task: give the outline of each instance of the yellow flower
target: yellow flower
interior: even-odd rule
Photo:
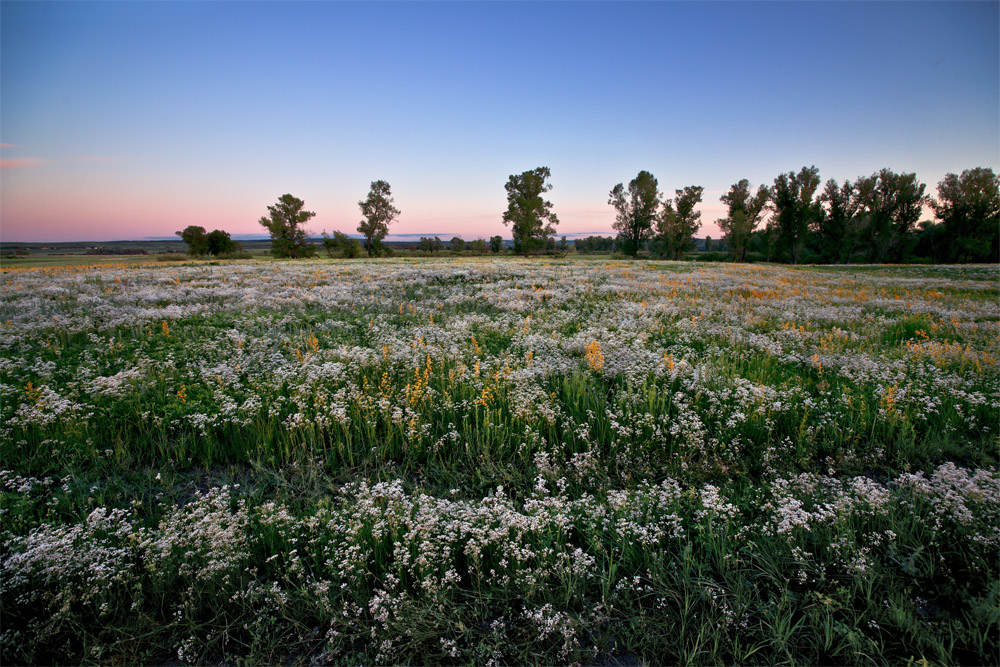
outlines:
[[[604,363],[604,356],[598,341],[594,340],[586,346],[586,358],[589,368],[595,372],[599,372],[602,370]]]

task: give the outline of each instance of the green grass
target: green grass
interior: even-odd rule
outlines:
[[[933,267],[839,271],[608,261],[395,260],[378,261],[226,262],[3,271],[0,307],[0,468],[0,588],[5,612],[0,644],[4,664],[196,662],[521,663],[996,663],[1000,614],[1000,483],[996,304],[981,297],[996,289],[996,275],[977,268]]]

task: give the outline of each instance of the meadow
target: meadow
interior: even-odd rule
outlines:
[[[807,267],[542,259],[389,260],[201,263],[13,268],[0,270],[0,659],[1,663],[189,663],[674,664],[684,663],[993,664],[1000,662],[1000,286],[996,266]]]

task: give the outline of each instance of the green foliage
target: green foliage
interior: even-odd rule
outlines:
[[[188,255],[203,256],[210,254],[217,257],[221,255],[231,255],[241,252],[241,247],[239,243],[232,240],[229,233],[218,229],[206,234],[204,227],[191,225],[183,230],[175,233],[188,245]]]
[[[452,238],[449,244],[450,249],[455,252],[464,252],[466,244],[464,240],[460,237],[456,237],[458,236]]]
[[[316,250],[308,241],[308,232],[304,229],[303,225],[315,216],[314,212],[304,210],[304,201],[289,194],[283,194],[275,205],[268,207],[269,217],[260,217],[259,224],[269,231],[271,239],[271,252],[275,257],[286,258],[308,257],[314,255]]]
[[[858,179],[855,184],[858,207],[857,214],[861,224],[860,234],[866,246],[868,261],[879,263],[887,261],[901,262],[911,249],[912,232],[921,214],[923,205],[927,200],[924,194],[925,185],[919,182],[914,173],[896,173],[888,169],[883,169],[871,176]]]
[[[206,236],[208,252],[214,256],[227,255],[240,252],[241,248],[240,244],[232,240],[229,233],[222,230],[215,229]]]
[[[194,256],[203,256],[209,253],[209,244],[205,228],[200,226],[191,225],[182,230],[175,233],[178,236],[188,245],[188,254]]]
[[[775,235],[775,244],[779,256],[789,259],[792,264],[797,264],[805,244],[810,227],[821,218],[823,212],[819,198],[815,197],[820,181],[818,168],[814,167],[802,167],[799,173],[791,172],[780,174],[775,180],[770,192],[775,214],[769,224]]]
[[[333,663],[337,664],[778,663],[895,665],[923,659],[939,664],[997,663],[1000,586],[1000,493],[995,326],[996,280],[992,267],[786,268],[606,261],[288,262],[6,272],[0,310],[6,362],[0,367],[0,513],[3,664]]]
[[[385,251],[382,241],[388,233],[388,227],[400,214],[400,210],[394,207],[390,186],[386,181],[378,180],[371,183],[370,190],[367,198],[358,203],[364,218],[359,224],[357,231],[365,237],[365,248],[369,257],[383,255]]]
[[[700,186],[689,186],[676,190],[676,199],[663,200],[661,213],[657,221],[657,235],[655,239],[656,250],[659,255],[677,260],[681,259],[683,253],[693,247],[695,234],[700,227],[700,211],[695,211],[695,207],[701,202],[704,188]]]
[[[729,207],[727,218],[718,219],[716,223],[724,235],[725,243],[732,250],[734,262],[746,262],[746,254],[751,235],[757,227],[766,211],[766,206],[771,192],[762,184],[754,194],[747,179],[743,179],[731,186],[729,191],[720,197],[720,201]]]
[[[616,219],[612,226],[624,242],[633,258],[637,256],[639,249],[652,237],[654,226],[661,203],[657,179],[648,171],[640,171],[635,179],[630,181],[627,192],[621,183],[617,184],[610,193],[608,203],[616,209]]]
[[[949,172],[938,185],[938,199],[931,204],[943,226],[946,249],[941,254],[941,260],[964,262],[996,262],[1000,257],[1000,177],[989,168],[980,167],[963,171],[960,176]]]
[[[558,218],[552,210],[552,203],[541,196],[552,189],[552,185],[546,181],[552,176],[548,167],[540,167],[517,175],[510,175],[505,187],[508,205],[503,217],[504,225],[511,225],[515,252],[526,255],[546,248],[547,241],[555,232],[554,228],[558,223]]]
[[[324,231],[322,235],[323,241],[323,245],[329,257],[334,257],[334,253],[339,250],[342,257],[350,259],[358,257],[362,249],[360,241],[338,230],[334,230],[332,237]]]
[[[614,250],[616,241],[614,237],[592,236],[587,237],[574,240],[574,244],[578,252],[585,253],[609,253]]]
[[[503,239],[500,235],[496,235],[491,237],[489,243],[491,253],[497,254],[501,252],[502,248]]]
[[[856,185],[847,179],[840,187],[835,179],[829,179],[820,200],[827,205],[825,214],[815,221],[816,241],[821,258],[826,262],[844,263],[853,258],[862,247],[861,228],[857,217],[861,204]]]

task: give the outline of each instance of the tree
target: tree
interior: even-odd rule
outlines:
[[[927,199],[924,193],[925,185],[918,181],[915,173],[903,173],[897,174],[889,169],[883,169],[868,177],[859,178],[855,183],[859,205],[858,215],[863,217],[866,223],[863,227],[863,242],[868,250],[868,259],[875,262],[902,261],[911,249],[911,243],[915,241],[912,234]]]
[[[490,250],[495,254],[499,254],[502,248],[502,244],[503,240],[501,236],[497,235],[490,238]]]
[[[474,254],[481,255],[485,254],[489,249],[489,245],[485,240],[481,238],[477,238],[469,243],[469,248]]]
[[[188,246],[188,254],[195,256],[203,256],[209,252],[207,236],[205,228],[200,226],[190,225],[183,230],[175,232]]]
[[[608,203],[618,212],[613,226],[630,251],[633,258],[637,257],[638,251],[645,242],[652,237],[654,224],[660,204],[660,196],[657,179],[649,172],[641,170],[635,179],[629,182],[627,193],[621,182],[610,191]]]
[[[981,167],[963,171],[961,176],[949,172],[938,185],[938,199],[930,203],[942,225],[947,249],[945,255],[949,261],[997,262],[1000,257],[1000,177],[989,168]]]
[[[364,200],[359,202],[359,206],[365,219],[360,222],[357,229],[365,238],[365,248],[370,256],[382,255],[382,241],[388,233],[388,227],[400,214],[400,210],[394,207],[389,184],[381,179],[371,183],[368,197]]]
[[[552,185],[545,182],[552,175],[548,167],[540,167],[517,175],[510,175],[506,186],[508,207],[503,216],[504,225],[511,224],[515,250],[527,256],[532,250],[545,248],[548,238],[555,233],[554,226],[558,224],[558,218],[552,210],[552,204],[541,196],[552,189]]]
[[[615,237],[589,236],[585,238],[575,240],[574,244],[577,251],[583,253],[610,252],[614,249]]]
[[[340,249],[342,257],[347,258],[355,258],[361,253],[361,245],[359,240],[351,237],[347,234],[338,230],[335,230],[332,237],[323,232],[323,244],[328,256],[332,258],[336,250]]]
[[[712,252],[713,244],[711,236],[706,236],[704,243],[704,252]]]
[[[726,245],[732,250],[734,262],[744,262],[750,237],[766,213],[766,207],[770,194],[769,189],[763,185],[759,186],[757,192],[753,194],[748,179],[743,179],[731,186],[729,191],[720,197],[720,201],[728,206],[728,217],[716,221],[723,235]]]
[[[268,230],[271,238],[271,252],[276,257],[305,257],[315,254],[315,249],[308,241],[308,233],[302,226],[315,216],[314,212],[304,210],[304,201],[289,194],[281,195],[275,206],[268,206],[269,217],[261,217],[259,223]]]
[[[661,214],[657,221],[657,232],[656,243],[658,254],[677,260],[681,259],[682,253],[693,247],[693,237],[700,227],[700,212],[693,210],[701,202],[704,188],[700,186],[688,186],[682,189],[675,190],[676,200],[668,199],[663,201]]]
[[[451,249],[456,252],[463,252],[465,249],[465,244],[464,239],[456,236],[452,238],[449,245]]]
[[[240,245],[236,242],[232,241],[230,234],[222,230],[215,229],[205,237],[208,252],[214,256],[236,252]]]
[[[823,261],[839,263],[848,262],[855,253],[860,241],[858,237],[859,223],[857,216],[860,205],[857,186],[847,179],[841,186],[833,178],[826,182],[824,191],[819,200],[826,205],[825,213],[815,224],[816,241],[819,253]]]
[[[775,179],[771,194],[771,199],[775,214],[770,224],[777,236],[776,242],[779,253],[789,257],[793,264],[797,264],[810,226],[823,214],[819,199],[814,197],[820,182],[818,167],[802,167],[798,174],[791,172],[781,174]]]

